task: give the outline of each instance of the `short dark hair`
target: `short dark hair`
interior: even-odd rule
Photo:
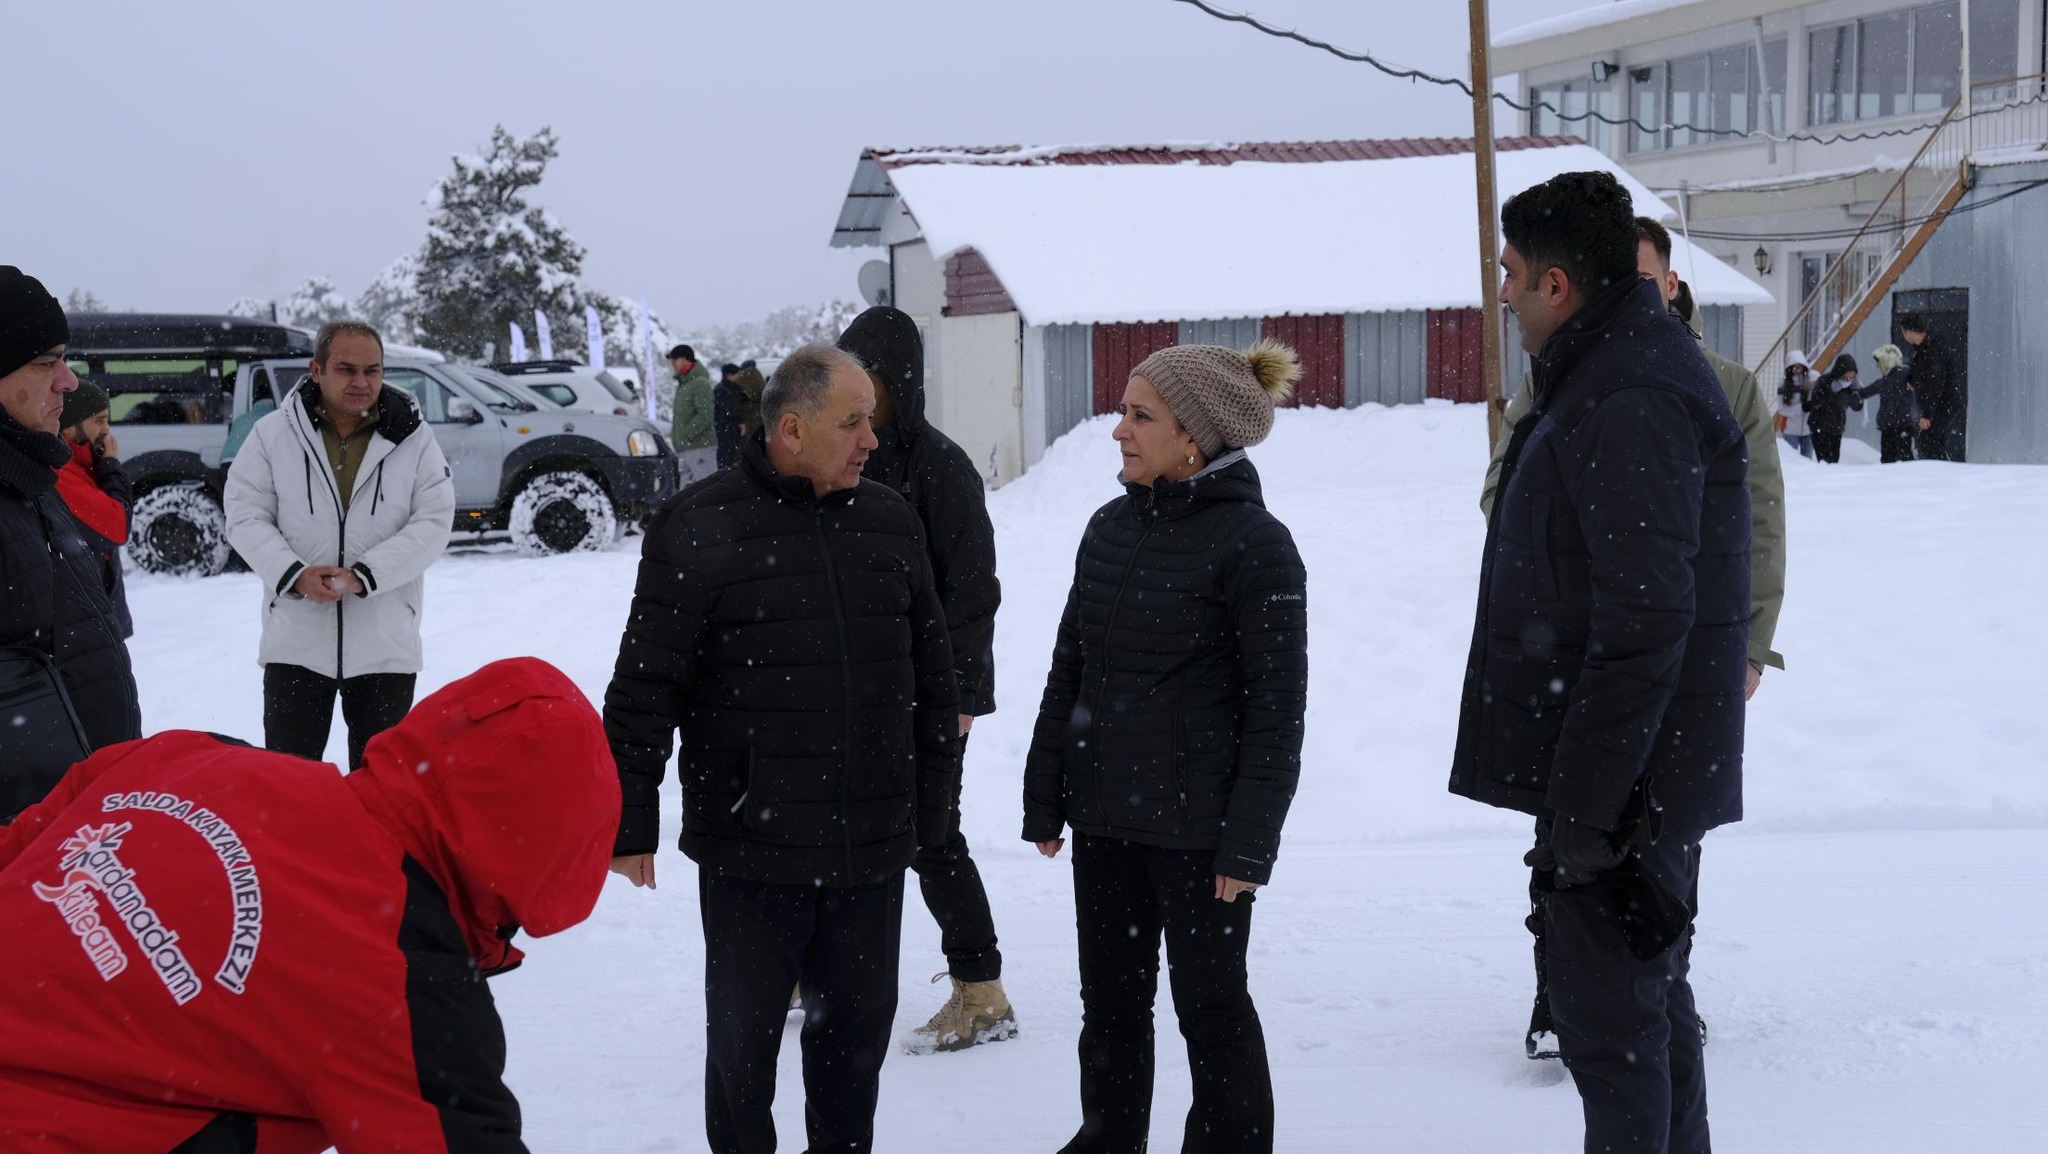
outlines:
[[[1512,196],[1502,208],[1502,229],[1506,242],[1514,247],[1528,266],[1531,278],[1552,267],[1561,269],[1579,292],[1589,295],[1608,285],[1637,278],[1637,230],[1631,195],[1609,172],[1596,170],[1563,173]]]
[[[1650,241],[1659,258],[1666,268],[1670,269],[1673,249],[1671,234],[1661,223],[1647,216],[1636,216],[1635,222],[1638,243],[1644,240]]]
[[[376,341],[381,354],[384,348],[381,336],[374,326],[358,321],[343,320],[326,323],[318,331],[315,342],[315,349],[312,360],[322,366],[324,372],[334,340],[342,336],[366,336]]]
[[[679,359],[695,362],[697,358],[692,347],[686,344],[677,344],[668,351],[667,358],[672,361]]]
[[[1927,333],[1928,329],[1924,315],[1918,311],[1908,311],[1901,314],[1898,318],[1898,327],[1903,332]]]
[[[829,343],[819,342],[800,347],[785,358],[767,382],[760,399],[764,428],[774,429],[785,412],[795,412],[807,418],[815,415],[823,405],[831,386],[832,372],[838,368],[848,368],[865,373],[864,369],[856,358]]]

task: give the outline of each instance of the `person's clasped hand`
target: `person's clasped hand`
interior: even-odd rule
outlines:
[[[1557,885],[1561,888],[1590,884],[1601,874],[1619,866],[1627,855],[1625,840],[1588,824],[1564,817],[1558,817],[1553,824],[1548,844],[1533,848],[1524,858],[1525,864],[1535,868],[1551,870]]]

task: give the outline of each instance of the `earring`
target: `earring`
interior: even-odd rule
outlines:
[[[1187,464],[1191,466],[1195,465],[1197,462],[1197,457],[1192,453],[1187,456]]]

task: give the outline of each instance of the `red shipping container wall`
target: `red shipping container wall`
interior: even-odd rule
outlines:
[[[945,263],[946,302],[942,315],[953,316],[989,315],[1017,311],[1016,306],[982,254],[970,247],[954,253]]]
[[[1344,316],[1335,315],[1265,318],[1261,326],[1262,336],[1290,346],[1299,356],[1304,371],[1287,406],[1313,405],[1342,409],[1345,403],[1345,349]]]
[[[1097,324],[1093,326],[1092,343],[1094,383],[1093,412],[1098,415],[1114,412],[1121,400],[1132,369],[1154,352],[1179,343],[1179,324],[1175,322]]]
[[[1427,313],[1427,347],[1426,352],[1427,396],[1462,403],[1482,403],[1485,398],[1483,332],[1480,309],[1433,310]]]

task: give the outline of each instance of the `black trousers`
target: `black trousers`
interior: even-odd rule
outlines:
[[[994,981],[1001,977],[1001,958],[986,890],[961,831],[957,791],[953,799],[953,823],[948,840],[940,846],[919,849],[913,863],[923,900],[940,929],[942,948],[951,976],[962,982]],[[959,747],[964,759],[967,737],[963,735]]]
[[[801,1040],[808,1148],[811,1154],[871,1151],[880,1076],[896,1009],[903,885],[900,873],[881,883],[851,888],[779,885],[746,881],[699,869],[699,899],[706,955],[704,987],[707,1012],[705,1111],[708,1145],[715,1154],[764,1154],[777,1148],[772,1112],[779,1051],[792,988],[801,983],[804,1015]]]
[[[1073,851],[1083,1022],[1079,1043],[1082,1126],[1064,1154],[1142,1154],[1148,1142],[1154,1075],[1154,1006],[1161,942],[1164,937],[1174,1007],[1187,1048],[1193,1081],[1193,1101],[1185,1123],[1182,1150],[1191,1154],[1261,1154],[1272,1150],[1274,1111],[1269,1067],[1260,1021],[1248,989],[1246,962],[1253,894],[1227,904],[1215,898],[1214,852],[1164,849],[1076,832]]]
[[[1710,1151],[1702,1038],[1688,974],[1692,935],[1689,926],[1666,948],[1646,958],[1628,936],[1634,906],[1625,890],[1604,878],[1592,884],[1541,893],[1543,968],[1552,1020],[1561,1056],[1581,1095],[1587,1154],[1706,1154]],[[1656,844],[1631,850],[1637,884],[1653,884],[1695,913],[1701,836],[1666,833]],[[1539,839],[1548,835],[1539,822]]]
[[[1843,429],[1825,430],[1814,428],[1811,433],[1813,447],[1816,458],[1823,463],[1839,463],[1843,434]]]
[[[1891,463],[1914,460],[1914,430],[1910,427],[1903,426],[1894,428],[1885,428],[1880,430],[1881,463]]]
[[[335,700],[338,693],[348,733],[348,763],[344,768],[351,771],[361,766],[367,741],[404,718],[414,701],[416,674],[365,674],[337,680],[296,665],[274,663],[264,666],[264,714],[265,748],[316,760],[323,758],[331,728]]]

